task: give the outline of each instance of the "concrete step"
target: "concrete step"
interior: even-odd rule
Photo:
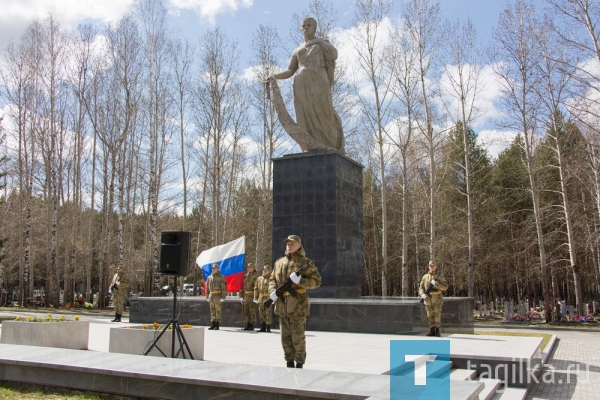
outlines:
[[[490,400],[522,400],[526,399],[528,393],[527,389],[523,388],[500,388],[498,392]]]
[[[476,378],[477,372],[476,370],[472,370],[464,369],[453,368],[450,372],[450,379],[455,380],[473,380]]]
[[[485,385],[483,391],[479,393],[479,400],[491,400],[497,394],[497,390],[502,387],[502,381],[497,379],[481,378],[477,378],[475,381],[484,383]]]

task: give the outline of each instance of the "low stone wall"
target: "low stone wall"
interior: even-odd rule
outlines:
[[[395,334],[416,334],[429,332],[425,308],[418,298],[372,298],[356,299],[311,299],[311,314],[307,321],[307,330],[341,332]],[[443,304],[441,333],[474,333],[474,319],[473,314],[474,298],[450,298],[446,297]],[[130,300],[130,323],[166,323],[173,316],[173,299],[166,297],[141,297]],[[209,305],[203,297],[187,297],[178,300],[176,314],[180,324],[186,323],[203,326],[211,326]],[[242,316],[239,298],[230,297],[223,303],[221,326],[244,327],[245,321]],[[276,329],[280,326],[277,317],[274,313],[272,327]],[[259,324],[258,317],[255,325]]]
[[[89,321],[38,322],[7,321],[3,321],[1,330],[0,343],[7,344],[27,345],[49,347],[84,350],[88,350],[89,332]]]
[[[109,347],[109,352],[114,353],[135,354],[142,355],[148,350],[163,331],[161,330],[145,329],[140,324],[139,326],[121,327],[110,328]],[[204,360],[204,341],[205,327],[194,327],[192,328],[182,328],[181,332],[188,346],[186,349],[185,345],[180,346],[178,335],[176,335],[174,353],[179,358],[184,358],[198,360]],[[169,329],[164,332],[154,347],[148,354],[150,356],[171,357],[173,353],[172,338],[173,330]],[[184,348],[184,352],[179,350]],[[189,352],[191,352],[191,358]]]

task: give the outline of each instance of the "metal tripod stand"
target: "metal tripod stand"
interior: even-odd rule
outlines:
[[[186,341],[180,326],[176,318],[175,318],[177,299],[177,276],[175,276],[174,289],[174,297],[172,318],[169,321],[164,327],[161,332],[149,348],[143,355],[148,355],[153,348],[156,348],[164,357],[168,357],[159,347],[157,344],[164,333],[171,327],[173,332],[171,339],[171,358],[178,358],[181,353],[184,359],[186,359],[186,349],[190,359],[194,359],[189,347]],[[175,352],[175,336],[177,336],[179,348],[176,354]]]

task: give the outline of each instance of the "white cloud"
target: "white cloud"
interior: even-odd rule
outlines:
[[[253,0],[170,0],[170,3],[173,8],[171,11],[177,14],[181,9],[186,10],[191,10],[197,14],[201,20],[206,20],[214,24],[215,22],[215,18],[218,14],[225,13],[231,13],[240,9],[240,7],[248,8],[253,5]]]
[[[500,153],[510,145],[514,140],[518,134],[518,132],[512,131],[503,131],[491,129],[489,130],[483,130],[478,133],[478,142],[483,148],[487,149],[488,153],[492,158],[496,159]]]
[[[99,1],[87,0],[2,0],[2,12],[0,12],[0,48],[5,48],[11,38],[16,43],[33,19],[45,19],[49,13],[53,13],[56,19],[66,31],[73,29],[79,24],[85,21],[105,23],[116,22],[130,9],[135,0],[103,0]]]

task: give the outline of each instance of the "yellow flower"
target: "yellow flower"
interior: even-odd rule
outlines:
[[[19,315],[18,317],[17,315],[15,318],[15,321],[19,321],[20,319]]]
[[[26,318],[26,321],[30,322],[28,321],[31,321],[31,317],[30,316],[26,316],[25,320]]]
[[[130,329],[130,326],[126,326],[126,329]]]
[[[60,321],[65,321],[65,319],[66,319],[64,315],[60,317]]]
[[[47,317],[50,318],[52,318],[52,316],[50,312],[48,314],[47,312]]]
[[[75,321],[78,321],[79,320],[79,316],[77,315],[74,317]]]
[[[142,325],[143,330],[144,329],[148,329],[148,325]]]

